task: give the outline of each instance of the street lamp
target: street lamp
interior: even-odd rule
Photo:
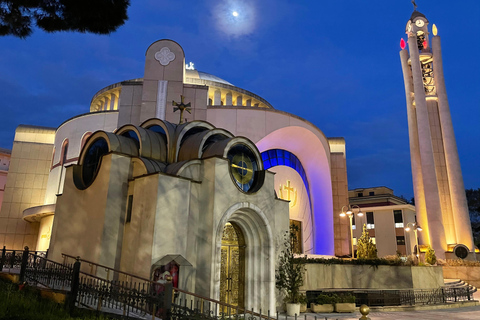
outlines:
[[[408,231],[413,230],[414,232],[416,244],[416,253],[418,263],[419,261],[419,254],[420,252],[418,242],[418,236],[417,232],[420,231],[421,233],[422,229],[418,224],[413,222],[409,222],[405,228],[405,231],[410,232]]]
[[[342,217],[348,216],[349,218],[350,233],[351,249],[351,257],[354,258],[353,239],[353,235],[352,222],[354,215],[354,209],[358,209],[357,216],[362,217],[363,215],[359,206],[357,205],[349,205],[347,206],[343,206],[340,215]]]

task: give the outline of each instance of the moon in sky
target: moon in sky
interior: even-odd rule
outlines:
[[[224,0],[218,2],[212,9],[212,15],[214,18],[217,30],[229,37],[239,37],[248,35],[254,32],[256,24],[256,5],[255,0],[245,0],[241,1],[237,0]]]

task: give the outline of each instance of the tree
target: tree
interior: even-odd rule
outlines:
[[[31,34],[35,25],[46,32],[69,31],[86,32],[98,34],[109,34],[125,23],[128,18],[127,13],[127,9],[130,4],[130,0],[0,0],[0,36],[12,35],[21,38],[25,38]]]
[[[285,294],[285,301],[288,303],[301,303],[300,287],[303,285],[303,279],[305,268],[305,258],[295,258],[294,254],[294,250],[297,246],[296,242],[298,241],[296,234],[298,231],[298,226],[294,224],[290,224],[290,232],[285,235],[284,250],[280,253],[279,262],[276,274],[276,287]]]
[[[361,236],[357,242],[357,258],[362,259],[376,259],[377,257],[377,250],[376,246],[373,242],[369,235],[369,233],[365,224],[364,223],[362,235]]]
[[[476,189],[466,189],[466,195],[468,207],[471,219],[472,220],[478,220],[480,217],[480,188]]]
[[[437,260],[436,255],[434,249],[430,246],[429,245],[425,254],[425,262],[431,265],[433,265],[435,264]]]

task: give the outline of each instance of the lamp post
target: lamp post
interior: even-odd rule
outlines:
[[[405,228],[405,231],[410,232],[408,231],[413,230],[414,232],[416,244],[416,250],[417,262],[419,262],[419,255],[420,251],[418,243],[418,231],[422,232],[422,229],[417,223],[413,222],[409,222]]]
[[[355,213],[354,213],[353,209],[358,209],[357,216],[361,217],[363,214],[361,211],[360,207],[357,205],[349,205],[347,206],[343,206],[340,215],[342,217],[348,216],[349,220],[350,233],[351,253],[351,257],[354,258],[353,238],[353,234],[352,221]]]

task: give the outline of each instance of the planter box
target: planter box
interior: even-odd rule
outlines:
[[[341,313],[350,313],[355,312],[355,307],[356,307],[355,303],[336,303],[335,306],[335,311]]]
[[[287,303],[286,305],[287,315],[290,316],[295,316],[295,314],[300,315],[300,303]]]
[[[300,313],[305,313],[307,310],[307,304],[305,303],[303,304],[301,304],[300,307]]]
[[[321,304],[323,305],[311,303],[311,311],[314,313],[330,313],[334,311],[334,305],[332,304]]]

